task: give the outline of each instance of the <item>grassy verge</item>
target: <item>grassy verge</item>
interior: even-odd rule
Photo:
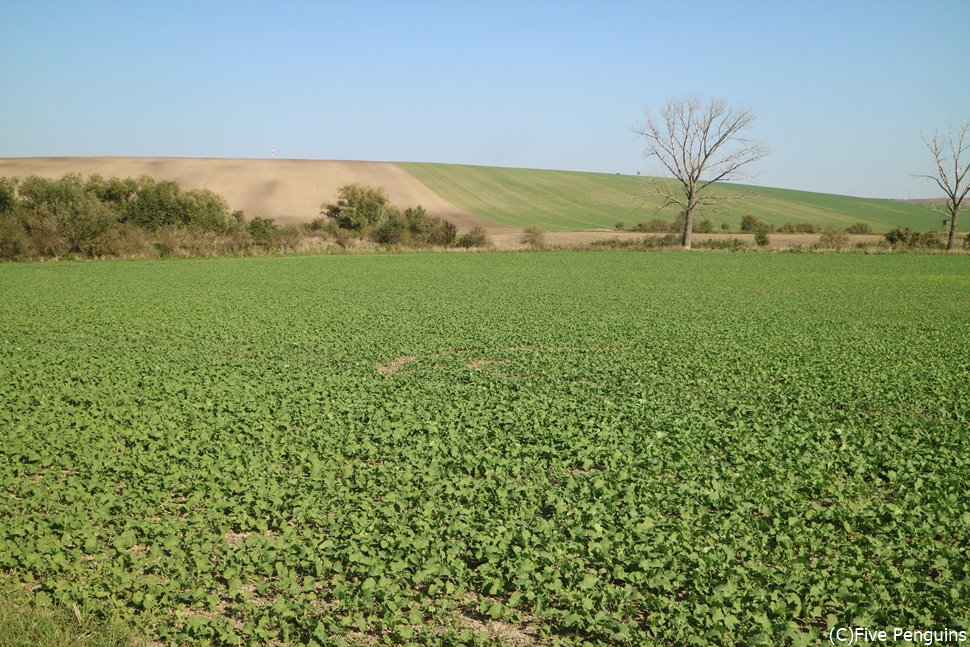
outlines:
[[[126,625],[116,619],[107,619],[102,615],[87,611],[76,605],[71,608],[49,604],[45,595],[39,601],[29,594],[22,585],[7,576],[0,580],[0,647],[130,647],[148,643],[138,638]]]

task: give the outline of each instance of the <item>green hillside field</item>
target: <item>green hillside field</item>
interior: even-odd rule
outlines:
[[[627,175],[424,163],[398,163],[401,167],[448,201],[482,218],[501,224],[524,227],[534,225],[550,231],[613,229],[619,221],[628,227],[657,218],[672,220],[677,214],[672,209],[656,212],[661,202],[658,197],[649,195],[654,182],[667,180]],[[719,191],[739,197],[702,216],[711,220],[717,229],[725,221],[732,230],[738,230],[743,215],[750,214],[777,226],[790,222],[806,222],[843,228],[858,222],[868,223],[875,232],[884,232],[901,225],[921,230],[940,228],[943,219],[926,205],[883,199],[872,199],[742,185],[722,184]],[[966,220],[960,230],[968,231]]]

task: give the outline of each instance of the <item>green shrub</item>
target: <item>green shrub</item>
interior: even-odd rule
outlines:
[[[730,228],[728,223],[727,222],[723,222],[720,226],[721,230],[727,232]]]
[[[740,251],[747,248],[745,241],[733,237],[725,239],[711,239],[699,241],[691,246],[696,249],[728,250],[729,251]]]
[[[370,238],[375,242],[387,245],[400,245],[409,241],[410,235],[407,222],[401,213],[395,209],[388,208],[385,213],[385,217],[383,221],[371,228],[369,234]],[[348,228],[352,230],[355,228]]]
[[[625,229],[625,223],[621,221],[622,222],[619,222],[615,223],[614,228],[619,231],[621,231]]]
[[[387,215],[384,221],[372,229],[370,236],[377,243],[416,246],[449,246],[453,244],[457,236],[457,228],[451,223],[440,218],[430,216],[422,206],[408,207],[403,213],[392,207],[388,207],[386,211]]]
[[[473,228],[458,238],[456,242],[457,246],[463,248],[472,248],[491,247],[493,242],[486,229],[481,225],[475,225]]]
[[[133,197],[124,204],[123,221],[131,223],[149,230],[156,231],[163,227],[184,224],[185,216],[184,205],[181,198],[182,192],[178,184],[172,181],[157,182],[149,177],[139,179],[139,189]]]
[[[207,232],[230,233],[238,222],[231,212],[228,202],[221,196],[205,188],[188,191],[182,197],[183,206],[185,210],[184,223],[189,228]]]
[[[37,250],[32,238],[19,220],[14,218],[0,218],[0,258],[8,260],[24,260],[38,256],[41,253]]]
[[[812,223],[796,222],[794,223],[787,223],[778,230],[785,233],[818,233],[822,230],[819,225]]]
[[[248,224],[247,231],[257,243],[265,245],[275,242],[279,235],[280,229],[272,219],[256,216]]]
[[[18,178],[0,177],[0,216],[13,210],[18,205],[17,192]]]
[[[848,234],[843,230],[833,227],[829,227],[825,229],[816,245],[816,248],[823,249],[830,249],[839,251],[848,246]]]
[[[907,227],[897,227],[884,234],[884,237],[887,242],[894,247],[899,245],[908,246],[920,233]]]
[[[864,235],[873,233],[872,227],[867,223],[858,222],[854,224],[849,226],[844,230],[849,234]]]
[[[130,223],[119,223],[114,224],[99,236],[95,242],[96,255],[122,258],[139,257],[153,257],[158,255],[158,251],[154,246],[151,235],[144,229]]]
[[[77,206],[77,210],[58,219],[57,223],[58,231],[67,243],[69,252],[92,256],[102,255],[100,247],[100,239],[118,220],[117,213],[106,204],[89,195]]]
[[[139,180],[132,178],[121,178],[113,177],[106,180],[98,174],[91,174],[85,183],[85,191],[99,200],[110,204],[120,212],[127,201],[134,197],[142,183],[146,182],[148,178],[144,176]]]
[[[338,200],[334,203],[325,204],[321,205],[321,213],[335,220],[340,227],[345,229],[360,230],[370,227],[376,227],[382,224],[389,214],[390,204],[389,199],[383,188],[366,186],[357,183],[342,186],[338,190]]]
[[[617,238],[595,241],[588,244],[587,248],[593,250],[622,250],[645,251],[663,248],[679,247],[681,242],[681,237],[673,233],[660,237],[648,236],[640,238],[633,238],[621,239]]]
[[[765,223],[758,222],[756,226],[754,238],[757,246],[762,247],[769,245],[769,236],[768,238],[769,228]]]
[[[906,227],[898,227],[884,234],[885,239],[894,249],[899,247],[913,249],[919,248],[930,249],[940,249],[945,248],[945,242],[939,232],[934,231],[922,232]]]
[[[403,217],[413,240],[419,243],[438,246],[449,246],[454,244],[457,235],[457,229],[454,224],[441,218],[429,215],[421,204],[414,207],[408,207],[403,213]]]
[[[534,249],[540,250],[546,248],[546,239],[545,232],[535,224],[525,229],[521,238],[520,239],[520,243]]]
[[[752,215],[746,215],[742,217],[740,224],[740,231],[744,232],[748,232],[755,231],[757,224],[758,226],[761,222],[758,218]]]

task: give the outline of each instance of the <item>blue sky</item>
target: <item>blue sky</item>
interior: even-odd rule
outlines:
[[[756,184],[876,197],[934,196],[931,184],[911,177],[930,169],[921,134],[970,119],[969,37],[970,4],[967,0],[796,2],[419,2],[31,2],[4,2],[0,24],[0,54],[5,62],[0,92],[0,156],[103,155],[266,157],[275,143],[278,157],[441,162],[630,173],[655,171],[642,157],[643,143],[630,132],[647,106],[677,95],[719,96],[751,108],[758,116],[751,134],[767,142],[773,153],[759,163]]]

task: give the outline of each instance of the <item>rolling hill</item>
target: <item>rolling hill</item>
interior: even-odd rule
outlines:
[[[472,214],[446,201],[396,164],[376,162],[348,161],[199,158],[103,157],[49,157],[45,158],[0,158],[0,176],[26,177],[30,175],[58,178],[68,173],[79,173],[85,176],[96,173],[106,177],[135,177],[146,174],[159,180],[174,180],[186,189],[207,188],[225,197],[233,209],[242,209],[250,216],[270,217],[281,223],[309,222],[318,217],[321,204],[335,200],[340,186],[353,182],[384,187],[393,203],[403,206],[422,204],[431,214],[450,220],[463,230],[477,224],[487,224]]]
[[[398,164],[443,198],[476,215],[493,222],[520,227],[536,225],[552,232],[587,229],[612,229],[619,221],[629,226],[656,218],[673,219],[677,214],[672,208],[657,214],[661,199],[649,195],[654,178],[593,173],[418,163]],[[711,220],[717,229],[723,221],[736,231],[742,217],[748,213],[776,226],[791,222],[806,222],[843,228],[858,222],[868,223],[876,232],[884,232],[900,225],[925,230],[939,227],[942,219],[926,205],[892,200],[872,199],[751,186],[720,184],[719,191],[739,198],[723,203],[719,211],[699,216]],[[961,230],[969,229],[965,222]]]
[[[463,231],[479,223],[493,233],[511,232],[535,224],[549,231],[612,230],[619,221],[628,227],[657,218],[671,220],[677,215],[672,209],[658,213],[659,199],[649,195],[653,178],[594,173],[421,163],[395,163],[354,161],[117,157],[51,157],[47,158],[0,158],[0,176],[25,177],[34,174],[52,178],[74,173],[125,177],[146,174],[161,180],[175,180],[186,188],[208,188],[224,196],[234,209],[243,209],[248,215],[270,217],[282,223],[308,222],[318,217],[320,204],[335,200],[339,186],[352,182],[384,187],[393,203],[402,206],[421,204],[432,214],[452,221]],[[701,215],[713,222],[717,231],[722,222],[737,231],[742,216],[749,214],[776,225],[795,221],[843,228],[857,222],[867,223],[878,233],[901,225],[923,230],[938,228],[942,219],[925,204],[890,200],[870,199],[761,187],[724,184],[719,189],[740,199],[725,202],[719,211]],[[965,218],[961,231],[970,230],[970,222]]]

